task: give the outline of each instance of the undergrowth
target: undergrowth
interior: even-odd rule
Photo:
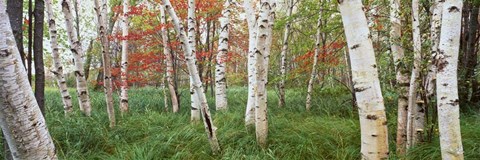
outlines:
[[[92,109],[92,117],[85,117],[79,113],[76,96],[73,100],[75,104],[75,113],[68,118],[64,116],[61,99],[57,90],[50,88],[46,90],[47,123],[60,159],[106,159],[146,160],[155,159],[249,159],[360,159],[360,131],[357,113],[350,103],[351,98],[347,92],[339,88],[329,88],[317,89],[312,100],[312,109],[309,113],[304,110],[305,100],[305,91],[301,89],[295,89],[287,90],[287,105],[279,109],[276,92],[271,88],[268,96],[269,138],[269,147],[265,149],[258,148],[255,141],[255,133],[246,129],[244,125],[244,110],[247,99],[247,89],[240,87],[235,87],[228,90],[229,110],[224,112],[214,112],[214,100],[211,96],[208,99],[222,150],[220,154],[212,155],[202,123],[190,124],[189,97],[187,90],[182,92],[180,113],[165,112],[163,95],[160,89],[152,88],[130,89],[129,94],[130,112],[122,115],[118,109],[118,96],[115,97],[117,124],[116,128],[109,128],[103,92],[91,92]],[[465,154],[465,159],[480,159],[480,117],[472,114],[462,114],[462,135]],[[433,142],[421,144],[417,147],[412,149],[406,159],[440,159],[440,149],[437,134]],[[400,159],[394,155],[395,148],[396,108],[394,96],[384,94],[388,117],[389,136],[391,159]],[[75,95],[75,91],[70,89],[71,95]]]

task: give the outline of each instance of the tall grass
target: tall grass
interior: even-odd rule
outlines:
[[[247,89],[240,87],[236,87],[228,89],[229,110],[225,112],[214,112],[214,98],[208,97],[222,150],[219,155],[212,155],[202,124],[190,124],[189,99],[188,90],[182,91],[181,109],[179,113],[165,112],[162,92],[160,89],[152,88],[131,89],[129,93],[130,110],[128,114],[121,115],[117,107],[117,126],[113,129],[108,127],[108,121],[103,93],[97,92],[91,92],[93,111],[92,117],[83,117],[78,110],[78,104],[75,104],[75,114],[68,118],[64,117],[60,95],[56,89],[47,89],[46,99],[47,113],[47,123],[57,149],[57,153],[61,159],[125,159],[129,160],[168,159],[293,159],[360,159],[360,132],[357,113],[350,104],[350,97],[344,90],[337,88],[331,88],[317,89],[314,94],[312,110],[307,113],[304,108],[305,102],[305,91],[301,89],[295,89],[287,90],[287,105],[283,108],[278,108],[278,102],[276,92],[271,89],[268,96],[269,110],[269,147],[265,149],[257,148],[254,132],[247,130],[244,126],[244,110],[247,99]],[[462,133],[466,159],[480,159],[480,131],[479,116],[467,115],[462,115]],[[412,150],[407,159],[440,159],[440,152],[438,140],[431,143],[422,144]],[[397,159],[394,153],[396,111],[393,98],[387,95],[385,99],[388,111],[391,158]],[[73,102],[78,103],[75,96]],[[115,98],[118,107],[118,97]],[[75,95],[74,89],[70,94]]]

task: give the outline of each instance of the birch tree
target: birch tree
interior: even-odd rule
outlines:
[[[228,51],[229,39],[229,22],[230,8],[231,0],[226,0],[224,4],[224,8],[222,12],[222,16],[219,21],[220,21],[220,33],[218,49],[218,53],[216,59],[215,82],[215,86],[216,92],[215,90],[216,110],[223,110],[227,109],[227,104],[228,104],[227,100],[226,81],[226,63]]]
[[[120,106],[120,111],[123,112],[127,112],[129,107],[128,106],[128,86],[127,77],[128,71],[127,73],[128,65],[128,42],[126,38],[128,34],[128,16],[127,14],[129,10],[129,0],[123,0],[123,13],[121,17],[122,19],[121,27],[122,29],[122,37],[123,37],[122,42],[122,46],[121,67],[121,85]]]
[[[110,49],[107,34],[108,25],[107,10],[107,0],[95,0],[94,2],[95,6],[95,10],[97,15],[97,20],[98,22],[97,27],[102,46],[102,55],[104,75],[104,89],[106,101],[108,115],[110,123],[110,127],[115,127],[115,116],[113,102],[112,91],[111,66],[109,50]]]
[[[257,24],[255,17],[254,9],[251,3],[251,0],[244,0],[244,7],[246,15],[249,31],[249,46],[247,62],[248,76],[248,96],[245,117],[245,124],[247,127],[255,124],[255,88],[257,82],[255,65],[256,63],[256,58],[254,49],[255,49],[256,42],[258,29]]]
[[[419,128],[416,128],[416,122],[419,117],[418,111],[417,107],[422,107],[417,104],[417,93],[420,70],[422,58],[421,53],[421,38],[420,27],[419,4],[419,0],[412,0],[412,19],[413,41],[414,55],[413,60],[414,64],[411,75],[410,79],[410,83],[408,95],[408,99],[407,130],[407,143],[406,148],[408,149],[412,147],[417,143],[418,139],[417,131],[419,131]]]
[[[21,59],[10,24],[6,9],[5,1],[1,0],[0,5],[0,87],[0,120],[0,126],[3,132],[3,135],[7,142],[13,159],[57,159],[54,145],[46,124],[29,83],[26,71],[21,62]]]
[[[172,75],[173,71],[174,72],[172,56],[169,44],[168,43],[168,39],[166,25],[166,21],[165,10],[163,5],[160,5],[160,13],[161,17],[160,21],[162,26],[161,29],[161,33],[163,45],[163,51],[166,58],[166,79],[167,81],[170,94],[172,106],[172,109],[175,113],[179,109],[177,96]]]
[[[83,60],[84,52],[82,48],[81,43],[78,39],[78,37],[75,33],[73,22],[74,21],[72,13],[73,8],[70,0],[61,0],[62,7],[62,11],[64,15],[66,24],[67,36],[69,40],[70,46],[70,50],[73,52],[74,71],[76,79],[76,86],[79,103],[80,109],[85,115],[90,116],[91,114],[91,106],[90,102],[89,93],[86,82],[83,67]]]
[[[53,64],[53,68],[52,71],[55,76],[61,95],[63,104],[64,104],[64,111],[66,115],[67,115],[73,111],[73,109],[71,97],[68,91],[68,88],[66,83],[65,76],[63,69],[63,66],[60,57],[58,42],[58,36],[56,26],[56,22],[54,18],[53,7],[52,9],[53,4],[52,0],[45,0],[47,16],[50,38],[50,42],[52,49]]]
[[[257,3],[259,9],[259,17],[257,18],[258,30],[256,42],[254,52],[255,50],[256,61],[255,68],[256,72],[256,76],[255,99],[255,124],[257,143],[263,148],[267,147],[268,126],[267,109],[267,103],[266,86],[268,70],[268,58],[270,53],[272,30],[272,24],[273,18],[271,17],[276,3],[272,3],[272,1],[267,0],[265,1],[260,1],[260,3]]]
[[[390,36],[391,51],[393,56],[396,73],[397,89],[398,89],[397,93],[399,94],[397,106],[398,110],[397,117],[397,127],[396,142],[397,154],[402,155],[406,153],[406,138],[407,118],[408,102],[407,93],[409,81],[405,66],[403,62],[404,60],[404,50],[400,44],[401,42],[402,33],[401,28],[402,26],[400,18],[400,11],[401,5],[400,0],[390,0],[390,21],[391,25]]]
[[[442,11],[444,0],[435,0],[431,7],[432,9],[431,24],[430,31],[431,51],[431,55],[429,59],[428,70],[427,77],[425,83],[425,89],[427,97],[428,100],[434,93],[436,74],[436,67],[434,63],[439,51],[438,50],[440,38],[440,32],[442,15]]]
[[[320,51],[321,35],[322,17],[322,9],[320,9],[319,16],[317,23],[317,28],[316,39],[314,55],[313,59],[313,64],[311,73],[310,78],[308,84],[307,90],[306,105],[306,110],[309,111],[311,107],[311,94],[313,90],[313,85],[315,78],[316,80],[317,71],[316,71],[318,60],[318,56]]]
[[[283,107],[285,104],[285,88],[286,68],[286,59],[288,47],[288,42],[290,34],[291,22],[290,20],[286,22],[284,34],[283,44],[281,52],[280,73],[281,78],[279,84],[279,97],[280,95],[279,103],[279,107]],[[288,9],[287,12],[287,17],[289,18],[291,17],[294,5],[294,0],[288,0],[286,1]]]
[[[357,100],[359,112],[361,136],[361,151],[362,159],[384,159],[388,158],[388,153],[387,120],[385,110],[380,84],[378,77],[378,73],[372,41],[370,38],[370,33],[367,24],[367,20],[364,12],[362,9],[363,6],[360,0],[339,0],[339,7],[342,18],[344,28],[351,62],[352,78],[354,90]]]
[[[181,44],[185,53],[185,58],[187,62],[187,67],[191,78],[193,82],[193,88],[196,93],[194,98],[199,102],[200,106],[200,112],[203,117],[203,121],[205,128],[213,153],[216,153],[220,151],[220,147],[216,136],[216,132],[217,128],[214,126],[209,109],[207,101],[199,74],[193,58],[195,57],[193,50],[188,43],[188,39],[184,30],[183,24],[178,17],[175,12],[169,0],[162,0],[164,6],[166,10],[169,14],[172,20],[178,35],[179,35]]]
[[[188,39],[188,45],[190,45],[191,50],[193,57],[190,58],[192,58],[195,65],[195,68],[197,68],[196,63],[197,65],[196,54],[196,33],[195,26],[196,28],[195,13],[195,0],[188,0],[188,11],[187,15]],[[200,113],[199,108],[200,104],[199,103],[195,97],[195,94],[199,94],[200,93],[196,93],[194,81],[192,75],[190,75],[190,84],[191,104],[191,120],[192,122],[196,122],[200,120]]]
[[[437,95],[438,119],[442,159],[447,160],[454,160],[463,159],[463,149],[460,130],[460,121],[457,76],[458,57],[460,45],[460,39],[462,15],[462,10],[463,4],[462,0],[448,0],[444,2],[442,12],[441,31],[438,58],[436,63],[437,73],[437,79],[436,83]]]

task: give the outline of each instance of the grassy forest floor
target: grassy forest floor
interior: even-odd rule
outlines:
[[[337,88],[331,88],[317,89],[312,102],[312,111],[306,112],[304,108],[305,94],[304,90],[287,90],[287,105],[284,109],[276,107],[278,102],[276,92],[270,88],[269,97],[269,149],[260,149],[256,144],[254,131],[248,131],[244,126],[244,110],[247,99],[247,89],[240,87],[236,87],[228,89],[229,107],[228,112],[214,112],[214,99],[208,96],[215,124],[218,128],[217,133],[222,149],[222,154],[212,156],[202,123],[190,124],[189,99],[189,94],[187,90],[182,91],[180,113],[165,112],[164,107],[163,92],[159,89],[151,88],[133,89],[129,91],[130,114],[121,115],[116,104],[117,124],[116,128],[110,129],[105,106],[104,96],[102,92],[91,91],[92,109],[93,117],[83,117],[78,110],[77,100],[74,96],[76,114],[65,119],[59,92],[55,89],[51,88],[46,89],[47,123],[57,149],[60,159],[127,159],[131,160],[164,159],[280,159],[360,159],[360,132],[357,112],[352,108],[348,91]],[[462,114],[461,118],[463,143],[465,152],[465,159],[480,159],[480,117],[477,113],[471,112]],[[395,154],[395,143],[396,115],[395,94],[384,94],[387,110],[391,159],[399,159]],[[413,149],[407,159],[440,159],[440,149],[437,134],[431,142],[424,143]],[[70,89],[71,95],[75,95],[75,91]]]

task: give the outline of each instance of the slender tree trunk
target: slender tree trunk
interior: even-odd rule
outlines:
[[[10,20],[10,22],[17,45],[18,50],[19,50],[22,63],[26,68],[25,59],[25,55],[23,43],[23,32],[22,28],[23,24],[23,0],[7,0],[7,12],[9,16]]]
[[[257,144],[262,148],[266,148],[268,145],[267,141],[268,131],[267,104],[266,86],[268,70],[268,57],[270,53],[272,30],[273,25],[271,25],[273,18],[271,18],[275,5],[268,0],[258,3],[260,10],[259,17],[257,21],[258,26],[258,30],[257,37],[254,50],[256,58],[255,71],[256,69],[256,78],[255,103],[255,123]]]
[[[160,5],[160,10],[161,20],[160,20],[163,27],[161,29],[162,38],[163,42],[163,51],[166,58],[166,78],[171,98],[172,107],[173,111],[178,112],[179,107],[177,97],[175,86],[172,75],[175,73],[173,66],[172,54],[171,53],[170,47],[168,41],[167,31],[165,26],[166,24],[165,20],[166,22],[165,10],[163,5]]]
[[[107,32],[108,21],[107,14],[107,0],[94,0],[98,23],[97,26],[98,32],[102,45],[102,54],[104,74],[104,89],[107,107],[107,111],[110,122],[110,127],[115,127],[115,117],[113,101],[112,90],[111,68],[109,45],[108,37]],[[123,103],[123,97],[121,97]],[[124,111],[128,111],[126,110],[120,109]]]
[[[271,35],[266,37],[265,50],[264,61],[265,75],[264,73],[261,79],[265,81],[264,82],[265,86],[268,84],[269,63],[270,56],[272,43],[273,39],[273,31],[275,16],[275,14],[276,0],[270,0],[269,3],[271,4],[269,4],[271,8],[268,17],[269,20],[268,25],[268,33]],[[265,87],[264,94],[265,101],[265,105],[267,105],[268,97],[267,98],[268,94],[266,87]],[[260,8],[262,7],[257,7]]]
[[[20,56],[6,11],[5,1],[0,1],[0,78],[0,104],[0,124],[5,138],[8,143],[13,159],[57,159],[54,145],[49,133],[43,116],[35,99],[33,91],[28,82],[27,74],[20,62],[21,60]]]
[[[218,110],[227,110],[227,105],[226,70],[226,63],[229,45],[229,22],[230,8],[231,0],[226,0],[224,5],[224,9],[222,12],[222,16],[220,19],[220,35],[218,49],[218,53],[216,59],[215,81],[216,85],[215,84],[216,90],[215,89],[216,108]]]
[[[64,107],[65,115],[67,115],[73,111],[72,101],[66,84],[65,75],[63,70],[63,66],[60,57],[58,42],[58,38],[55,18],[54,20],[53,7],[52,9],[53,4],[52,0],[46,0],[47,17],[49,29],[51,48],[52,46],[53,68],[53,72],[55,76],[62,98],[62,103],[63,101]]]
[[[209,109],[206,97],[203,91],[202,83],[199,76],[198,71],[193,58],[195,56],[191,45],[187,44],[188,39],[184,30],[183,25],[177,16],[169,0],[162,0],[164,3],[166,11],[168,12],[173,21],[176,30],[180,38],[183,49],[184,47],[185,56],[190,77],[192,77],[193,83],[194,88],[196,93],[194,98],[201,104],[200,107],[206,132],[211,146],[211,148],[214,154],[220,152],[220,147],[216,136],[216,132],[217,128],[214,126],[212,118]]]
[[[313,89],[314,80],[316,80],[317,70],[316,71],[318,61],[318,57],[320,50],[321,36],[322,16],[322,12],[320,9],[319,17],[317,23],[317,27],[316,40],[315,49],[314,53],[312,70],[308,84],[307,91],[306,106],[306,110],[309,111],[310,111],[311,105],[311,94],[313,90]]]
[[[92,51],[94,46],[92,45],[94,45],[93,40],[90,40],[89,46],[86,53],[86,57],[84,69],[85,75],[85,79],[88,81],[91,65],[92,57],[93,59]]]
[[[452,160],[463,159],[463,150],[460,129],[460,121],[457,76],[458,55],[460,44],[460,40],[462,8],[462,0],[447,0],[443,5],[442,13],[441,32],[438,58],[436,63],[437,71],[437,81],[436,85],[437,91],[437,100],[439,128],[442,159],[447,160]]]
[[[417,133],[418,128],[415,128],[416,121],[419,117],[417,111],[418,111],[417,107],[422,107],[417,105],[416,100],[417,102],[417,96],[418,82],[420,78],[420,70],[422,58],[421,53],[421,37],[420,28],[419,5],[419,0],[412,0],[412,21],[413,37],[414,59],[413,58],[414,64],[411,76],[409,89],[408,96],[407,132],[407,143],[406,147],[407,149],[411,148],[416,145],[418,140]]]
[[[195,66],[195,68],[197,68],[196,63],[197,65],[196,54],[196,43],[195,28],[196,24],[195,17],[195,0],[188,0],[188,15],[187,19],[188,31],[188,45],[190,45],[191,51],[193,56],[191,57]],[[200,104],[195,97],[195,94],[199,94],[201,93],[196,93],[194,81],[192,75],[190,75],[190,85],[191,105],[191,120],[192,122],[196,122],[200,121],[200,109],[199,111]],[[200,83],[201,81],[201,75],[200,77]]]
[[[75,30],[76,28],[76,33],[78,37],[78,40],[81,41],[82,39],[81,40],[80,25],[80,14],[79,7],[80,3],[79,5],[79,0],[73,0],[73,8],[75,12],[75,20],[76,26]],[[88,79],[87,77],[86,79]]]
[[[167,88],[166,86],[168,82],[169,81],[166,81],[167,76],[166,76],[168,71],[166,69],[164,75],[163,73],[162,82],[162,89],[164,97],[164,108],[165,112],[168,112],[169,105],[168,104],[168,100],[167,91],[166,93]],[[166,63],[165,64],[166,66]]]
[[[466,58],[465,78],[467,82],[471,82],[469,83],[465,83],[465,88],[467,88],[467,90],[472,90],[472,98],[469,98],[467,93],[467,96],[465,96],[464,100],[467,100],[471,102],[475,102],[476,100],[473,95],[475,95],[473,87],[474,81],[476,81],[475,70],[477,66],[477,61],[478,61],[476,49],[477,48],[476,44],[477,44],[478,27],[479,21],[478,22],[479,12],[479,3],[472,3],[471,12],[470,10],[469,17],[470,17],[468,23],[465,25],[469,25],[468,29],[470,30],[466,31],[468,35],[468,38],[466,42],[466,50],[465,54]],[[462,99],[462,97],[459,98]]]
[[[81,46],[81,42],[78,39],[77,35],[74,33],[73,20],[71,1],[69,0],[62,0],[61,2],[62,6],[62,10],[65,17],[66,26],[68,38],[70,43],[70,49],[73,54],[74,70],[77,86],[77,92],[79,103],[80,109],[85,115],[90,116],[91,114],[91,107],[88,88],[87,87],[87,83],[84,76],[83,65],[83,60],[84,52]]]
[[[32,84],[32,66],[33,48],[33,0],[29,0],[28,3],[28,46],[27,65],[27,70],[28,80],[31,86]]]
[[[281,78],[279,84],[279,93],[280,97],[279,102],[279,107],[283,107],[285,104],[285,89],[286,69],[286,59],[288,48],[289,34],[290,36],[291,21],[288,21],[285,26],[284,36],[282,49],[281,53],[280,76]],[[288,8],[287,13],[287,17],[290,18],[291,17],[294,5],[294,0],[287,0],[286,3],[288,3],[287,6]]]
[[[250,0],[245,0],[244,3],[245,12],[246,12],[249,31],[249,46],[247,63],[248,75],[248,97],[245,116],[245,124],[248,128],[255,124],[255,100],[256,102],[255,93],[255,87],[257,82],[255,64],[257,63],[254,49],[256,44],[254,43],[256,42],[258,29],[253,7]]]
[[[401,65],[404,61],[404,50],[401,45],[401,41],[402,33],[401,28],[402,26],[400,18],[400,11],[401,5],[400,0],[391,0],[390,3],[391,8],[390,13],[391,30],[390,31],[390,39],[391,49],[394,61],[396,73],[396,78],[399,98],[398,99],[398,103],[397,123],[396,146],[398,155],[404,155],[406,152],[406,136],[407,120],[408,102],[407,93],[409,82],[408,75],[406,71],[405,65]]]
[[[33,48],[34,52],[35,77],[35,96],[38,104],[43,114],[45,115],[45,74],[43,58],[43,37],[44,11],[45,5],[43,0],[35,0],[34,19],[35,19],[34,38]]]
[[[362,159],[384,159],[388,158],[389,149],[388,148],[387,120],[385,110],[378,74],[377,65],[375,61],[375,56],[372,44],[372,40],[369,37],[370,33],[367,24],[367,20],[365,14],[362,9],[363,6],[360,0],[350,0],[346,1],[339,1],[340,5],[339,6],[341,14],[350,55],[353,82],[359,110],[360,125],[361,133],[361,149]]]
[[[128,14],[129,1],[127,0],[123,0],[123,8],[122,21],[121,26],[122,24],[122,37],[123,37],[122,41],[121,72],[121,81],[122,81],[121,85],[120,106],[120,110],[122,113],[128,111],[128,84],[127,77],[128,71],[127,73],[128,65],[128,42],[126,38],[128,34],[128,19],[127,12]]]
[[[431,8],[432,8],[431,26],[430,31],[430,40],[432,44],[431,47],[431,56],[430,58],[431,62],[428,66],[428,70],[425,87],[426,93],[428,99],[432,96],[433,96],[435,88],[436,72],[436,67],[433,62],[435,62],[437,56],[439,51],[438,52],[439,43],[442,14],[442,11],[444,0],[435,0],[435,1]]]

